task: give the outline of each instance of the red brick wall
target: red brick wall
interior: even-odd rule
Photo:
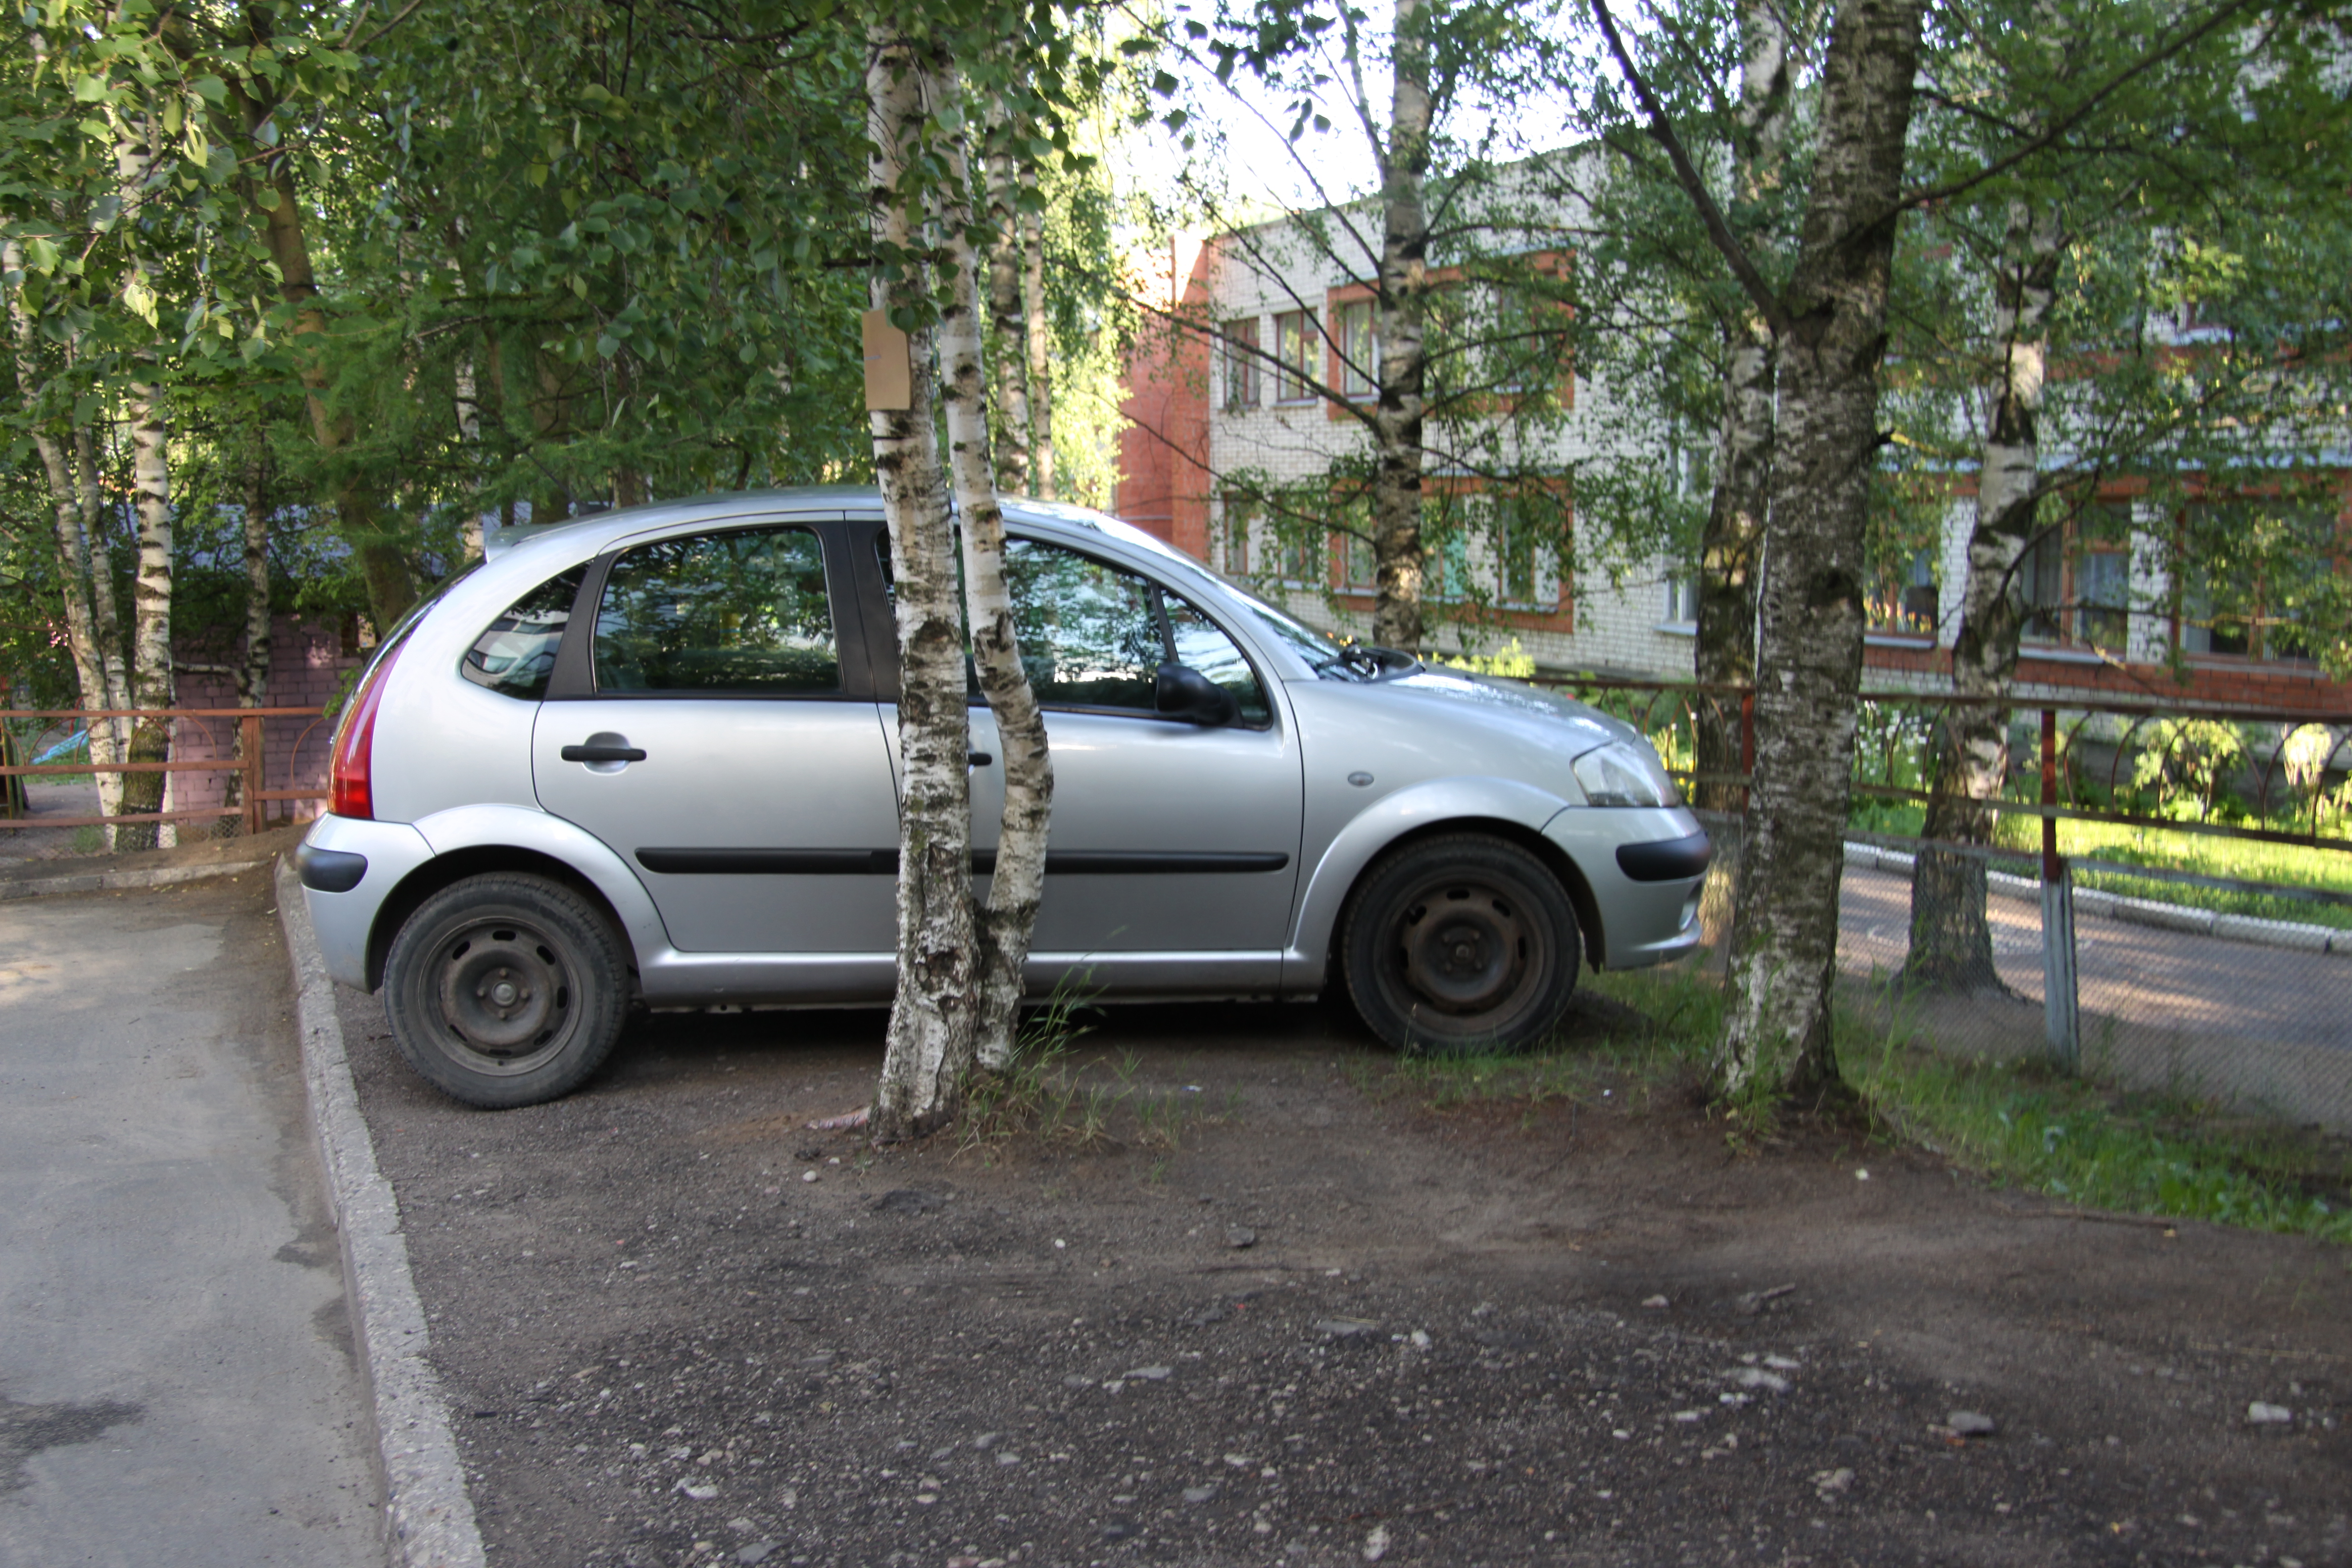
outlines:
[[[329,623],[302,623],[283,615],[274,619],[268,708],[304,707],[318,712],[338,692],[348,672],[363,663],[364,654],[344,654],[341,628]],[[264,720],[265,789],[325,789],[331,723],[299,716]],[[173,744],[174,755],[183,761],[233,755],[238,720],[190,718],[179,721]],[[236,707],[236,683],[226,676],[191,672],[178,677],[176,706],[184,709]],[[174,809],[203,809],[223,805],[226,773],[204,772],[173,774],[172,792]],[[322,802],[272,802],[270,816],[308,819],[323,810]],[[193,662],[225,663],[236,656],[215,646],[183,646],[182,657]]]
[[[1121,519],[1205,561],[1209,553],[1211,476],[1207,468],[1211,360],[1208,345],[1194,332],[1181,331],[1163,320],[1148,329],[1128,363],[1121,412],[1128,422],[1119,437],[1119,473],[1111,510]],[[1148,271],[1141,289],[1148,304],[1160,310],[1176,306],[1205,310],[1209,302],[1210,253],[1195,240],[1180,236]]]

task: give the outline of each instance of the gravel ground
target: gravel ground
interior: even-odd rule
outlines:
[[[2093,1216],[1984,1188],[1933,1158],[1824,1129],[1741,1156],[1691,1103],[1620,1092],[1586,1103],[1434,1109],[1381,1088],[1384,1060],[1317,1007],[1164,1007],[1116,1014],[1080,1044],[1115,1142],[1082,1152],[1027,1142],[873,1153],[804,1123],[860,1102],[878,1065],[879,1014],[665,1016],[641,1019],[604,1075],[564,1102],[492,1115],[454,1106],[399,1063],[374,999],[342,994],[361,1095],[396,1191],[493,1563],[517,1565],[1522,1563],[2307,1563],[2351,1562],[2352,1279],[2344,1252],[2297,1239]],[[2292,1412],[2284,1423],[2249,1422],[2255,1401]]]

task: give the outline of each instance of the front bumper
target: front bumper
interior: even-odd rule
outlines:
[[[1571,806],[1562,810],[1545,825],[1543,835],[1567,853],[1585,877],[1600,927],[1598,942],[1588,932],[1588,957],[1597,967],[1613,970],[1637,968],[1671,961],[1695,949],[1702,939],[1697,900],[1713,847],[1688,809]]]
[[[326,969],[336,982],[363,989],[367,987],[369,941],[384,900],[413,871],[434,857],[432,848],[413,826],[324,816],[316,820],[296,852],[296,866]]]

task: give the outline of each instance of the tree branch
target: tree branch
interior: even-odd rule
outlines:
[[[1788,317],[1784,305],[1730,229],[1728,222],[1711,195],[1661,105],[1632,59],[1605,0],[1591,0],[1591,10],[1622,76],[1651,121],[1651,133],[1665,150],[1679,183],[1696,206],[1709,237],[1759,313],[1777,337],[1787,329]]]

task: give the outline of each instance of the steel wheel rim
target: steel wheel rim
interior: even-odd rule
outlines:
[[[1481,871],[1434,875],[1422,879],[1398,905],[1388,933],[1384,974],[1416,1028],[1461,1039],[1501,1032],[1536,1000],[1552,945],[1532,894],[1514,880]]]
[[[436,1043],[444,1054],[471,1072],[512,1078],[532,1072],[561,1053],[576,1027],[580,983],[562,942],[530,921],[495,912],[466,917],[437,935],[422,986],[423,1001],[435,1018]]]

